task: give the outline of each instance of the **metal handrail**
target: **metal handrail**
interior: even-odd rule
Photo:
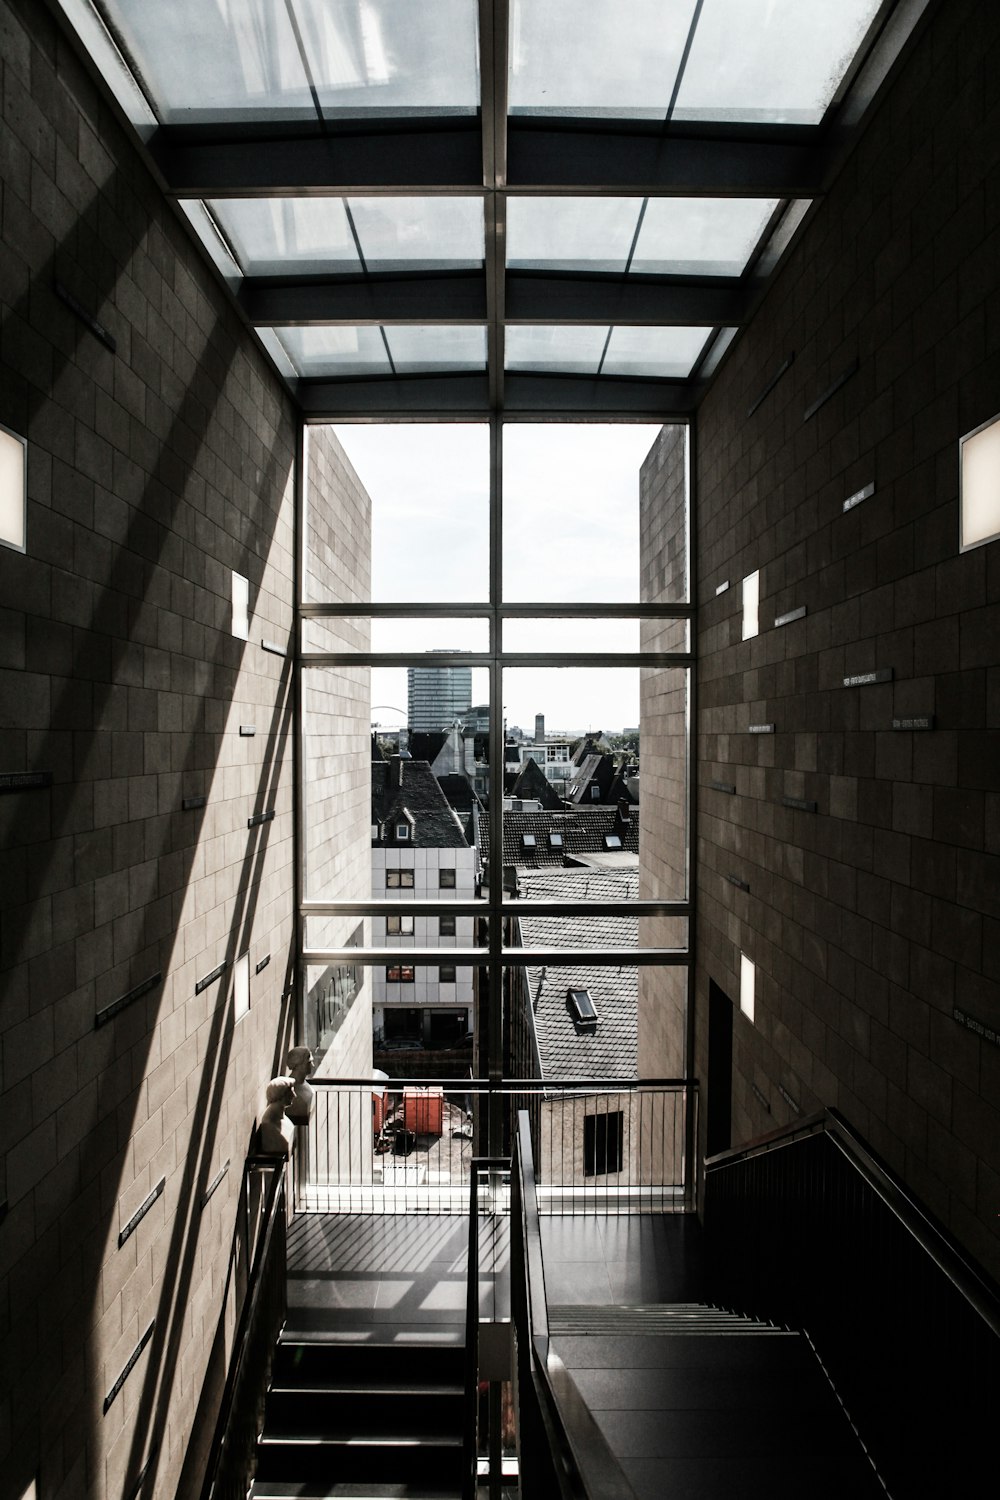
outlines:
[[[222,1468],[233,1423],[237,1394],[246,1371],[251,1331],[261,1306],[265,1281],[264,1272],[271,1254],[278,1221],[284,1224],[285,1202],[285,1159],[272,1156],[247,1156],[244,1166],[244,1182],[248,1182],[251,1170],[266,1167],[271,1169],[272,1175],[263,1209],[263,1231],[259,1236],[249,1274],[242,1308],[235,1333],[232,1357],[218,1414],[201,1494],[202,1500],[214,1500],[219,1492]],[[285,1286],[284,1261],[281,1268],[282,1294]]]
[[[902,1181],[837,1109],[831,1107],[785,1128],[769,1132],[741,1146],[705,1159],[706,1173],[725,1169],[738,1163],[790,1145],[808,1135],[826,1134],[960,1294],[996,1335],[1000,1338],[1000,1298],[950,1234],[910,1192]]]
[[[550,1347],[540,1224],[537,1205],[529,1113],[522,1109],[518,1114],[512,1174],[516,1213],[512,1215],[512,1233],[521,1239],[519,1265],[512,1242],[511,1275],[523,1274],[523,1299],[512,1290],[511,1304],[519,1353],[519,1409],[527,1397],[534,1399],[554,1477],[562,1500],[635,1500],[635,1494],[569,1371]],[[533,1485],[533,1476],[521,1472],[522,1494],[539,1495],[547,1491]],[[520,1311],[523,1326],[517,1326]]]
[[[509,1170],[511,1163],[507,1157],[473,1157],[470,1164],[470,1189],[465,1352],[465,1394],[463,1456],[463,1500],[475,1500],[478,1476],[479,1316],[478,1186],[479,1172]]]

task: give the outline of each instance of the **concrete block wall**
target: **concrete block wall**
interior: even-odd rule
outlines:
[[[958,443],[961,436],[1000,411],[1000,104],[994,81],[1000,58],[1000,12],[991,4],[957,0],[938,6],[861,142],[816,211],[749,327],[737,338],[699,412],[696,515],[699,592],[699,1074],[707,1068],[707,989],[712,978],[737,1002],[741,950],[757,965],[756,1019],[735,1019],[733,1136],[738,1143],[829,1103],[839,1107],[994,1275],[1000,1268],[1000,1050],[974,1027],[1000,1031],[1000,544],[958,554]],[[741,579],[760,569],[760,635],[741,640]],[[894,730],[892,721],[933,715],[933,731]],[[811,417],[806,412],[857,360],[857,369]],[[885,669],[892,680],[846,687],[843,679]],[[749,410],[790,353],[795,360],[755,411]],[[844,502],[871,483],[875,492],[845,513]],[[806,616],[780,627],[775,619],[804,605]],[[713,779],[736,783],[735,797],[712,789]],[[774,734],[749,734],[750,724],[770,724]]]
[[[371,894],[370,851],[371,785],[371,670],[367,667],[340,666],[304,669],[302,692],[304,751],[303,808],[304,894],[311,899],[366,900]],[[303,577],[304,601],[367,606],[371,596],[371,501],[331,426],[311,426],[306,433],[306,540]],[[356,1001],[320,1063],[319,1071],[328,1076],[359,1077],[370,1075],[372,1065],[372,972],[364,967]],[[356,617],[318,619],[307,623],[304,648],[331,652],[368,651],[371,645],[371,620],[362,613]],[[306,941],[313,948],[347,946],[359,924],[358,917],[308,917]],[[308,982],[315,983],[324,970],[312,968]],[[369,919],[361,919],[365,942],[369,941]]]
[[[244,1154],[289,1031],[292,906],[291,657],[262,650],[261,640],[292,646],[294,417],[278,382],[42,5],[0,0],[0,297],[0,421],[29,439],[27,555],[0,547],[0,772],[51,771],[51,788],[0,795],[0,1039],[3,1083],[0,1161],[0,1334],[4,1347],[0,1416],[2,1490],[18,1497],[35,1478],[38,1500],[122,1497],[149,1463],[146,1494],[174,1496],[217,1333]],[[250,639],[231,634],[232,571],[250,579]],[[232,1013],[232,965],[250,952],[251,1012],[237,1024]],[[57,281],[115,338],[115,352],[56,294]],[[163,1181],[162,1193],[121,1248],[119,1233]],[[101,1408],[151,1326],[153,1331],[106,1412]],[[98,1027],[95,1017],[149,982],[148,987]],[[205,1206],[201,1198],[228,1161],[230,1168]]]

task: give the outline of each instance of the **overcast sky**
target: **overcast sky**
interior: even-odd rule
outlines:
[[[508,425],[504,434],[503,591],[506,602],[627,602],[638,598],[638,471],[659,429],[654,424],[533,424]],[[489,434],[485,424],[361,424],[337,426],[335,430],[372,501],[372,598],[379,602],[487,602],[489,589]],[[547,730],[619,729],[638,724],[638,671],[517,670],[504,676],[504,715],[508,723],[532,729],[536,712],[545,713]],[[548,622],[508,627],[506,649],[631,649],[635,628],[618,622],[582,627]],[[458,621],[380,622],[373,645],[387,649],[486,649],[485,627]],[[375,669],[372,686],[373,720],[394,726],[406,708],[406,669]],[[474,671],[473,700],[486,702],[486,673]]]

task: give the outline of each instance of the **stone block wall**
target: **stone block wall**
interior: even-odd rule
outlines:
[[[261,646],[292,647],[294,415],[274,375],[45,9],[27,0],[0,0],[0,421],[28,438],[27,555],[0,547],[0,772],[51,772],[51,787],[0,795],[0,1036],[3,1088],[0,1130],[0,1334],[5,1348],[0,1396],[0,1460],[4,1492],[19,1496],[36,1478],[38,1500],[121,1499],[148,1463],[147,1493],[174,1496],[219,1325],[244,1154],[289,1031],[292,900],[291,658]],[[231,634],[232,571],[250,580],[249,640]],[[234,1021],[232,968],[249,952],[251,1009]],[[115,350],[58,294],[57,283],[114,339]],[[118,1235],[163,1183],[150,1209],[121,1246]]]
[[[825,1105],[837,1105],[944,1222],[995,1273],[1000,1267],[1000,1050],[981,1031],[1000,1031],[1000,545],[958,554],[958,438],[1000,411],[1000,106],[994,80],[1000,56],[1000,14],[989,4],[959,0],[937,7],[864,137],[816,210],[749,327],[737,338],[699,412],[696,510],[699,593],[699,1073],[705,1076],[709,979],[737,1001],[741,950],[756,963],[756,1018],[735,1018],[733,1136],[738,1143]],[[760,569],[760,635],[741,640],[741,579]],[[749,411],[789,354],[795,359],[755,410]],[[885,672],[890,680],[845,686],[845,679]],[[932,715],[931,731],[893,724]],[[872,484],[874,492],[845,511],[845,502]],[[736,784],[735,796],[713,789],[714,780]],[[810,416],[810,408],[843,377],[841,385]],[[748,733],[752,724],[774,724],[774,733]]]

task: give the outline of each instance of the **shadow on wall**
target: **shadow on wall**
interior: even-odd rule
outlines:
[[[44,1018],[48,1038],[23,1086],[47,1076],[53,1086],[45,1132],[50,1160],[33,1134],[24,1141],[5,1229],[11,1292],[12,1449],[5,1469],[18,1494],[38,1471],[40,1500],[101,1484],[96,1471],[126,1421],[134,1433],[127,1453],[111,1460],[127,1493],[154,1446],[141,1492],[153,1493],[191,1290],[198,1268],[201,1200],[211,1176],[234,1035],[228,983],[220,984],[188,1113],[192,1126],[188,1155],[169,1172],[169,1237],[155,1291],[154,1331],[137,1369],[104,1416],[105,1370],[94,1339],[117,1268],[101,1263],[118,1230],[119,1200],[160,1011],[157,989],[95,1031],[98,979],[114,972],[115,995],[155,973],[169,973],[204,814],[179,811],[180,792],[209,794],[247,646],[213,624],[224,614],[211,582],[213,547],[221,578],[234,566],[259,588],[292,467],[290,418],[278,401],[255,418],[276,433],[265,468],[253,472],[250,426],[234,437],[231,401],[246,405],[257,382],[240,369],[246,337],[235,315],[215,315],[200,334],[200,354],[182,349],[168,370],[165,350],[146,342],[134,319],[141,262],[168,249],[176,278],[186,277],[173,226],[159,223],[163,211],[142,171],[118,166],[31,274],[29,286],[4,315],[3,417],[29,437],[30,534],[38,553],[0,556],[0,594],[53,621],[47,663],[25,678],[14,710],[47,718],[48,729],[24,735],[26,768],[54,769],[51,791],[8,799],[4,845],[22,905],[5,911],[3,964],[14,989],[28,987],[23,1010]],[[233,871],[232,914],[223,955],[228,972],[249,943],[272,824],[248,831],[246,854]],[[291,658],[276,678],[254,811],[271,807],[285,766],[292,712]],[[48,17],[31,12],[32,64],[55,93],[74,72]],[[120,344],[115,355],[54,295],[57,279],[110,324]],[[131,457],[96,436],[95,403],[122,422]],[[101,904],[100,883],[126,871],[130,897],[124,912]],[[156,787],[165,772],[177,790],[177,812],[159,813]],[[158,714],[169,690],[185,705],[165,733]],[[180,635],[164,649],[154,630],[161,609]],[[197,549],[209,558],[201,588],[185,573]],[[175,336],[158,315],[159,337]],[[105,143],[113,133],[100,106]],[[154,682],[141,672],[148,651]],[[286,1000],[280,1031],[291,1024]]]

